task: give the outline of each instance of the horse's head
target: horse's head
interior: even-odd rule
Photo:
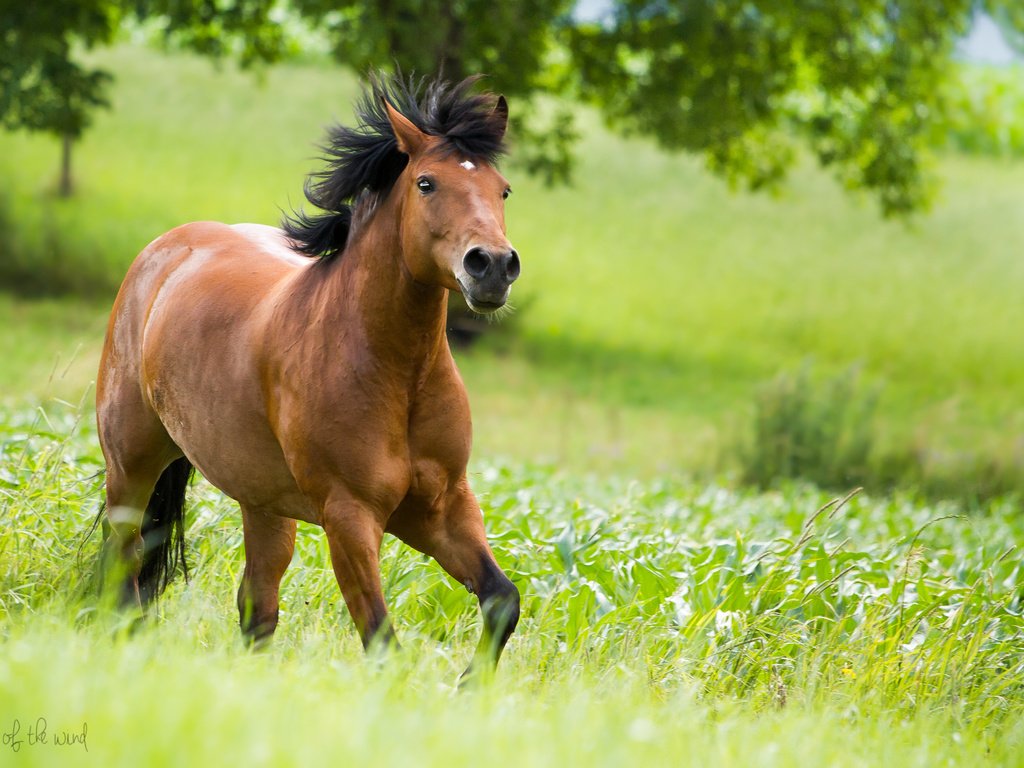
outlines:
[[[510,191],[508,181],[486,160],[464,156],[446,139],[425,133],[390,105],[386,104],[387,113],[400,151],[408,156],[408,163],[395,185],[393,193],[402,198],[401,238],[407,266],[415,280],[460,291],[471,309],[479,313],[492,313],[503,306],[520,271],[519,257],[505,235],[504,202]],[[503,135],[507,123],[507,103],[500,96],[490,116],[492,124]]]

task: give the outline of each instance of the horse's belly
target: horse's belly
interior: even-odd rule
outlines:
[[[231,461],[224,462],[219,456],[208,456],[200,449],[190,454],[190,459],[200,472],[217,488],[249,509],[258,510],[312,523],[320,523],[319,514],[297,487],[292,476],[283,461],[279,464],[265,460],[253,461],[244,466]]]
[[[206,391],[201,387],[183,387],[184,381],[177,380],[162,387],[159,379],[154,385],[156,411],[169,435],[207,480],[243,505],[310,522],[318,522],[316,512],[298,489],[280,448],[262,413],[246,406],[245,399],[225,397],[215,388]]]

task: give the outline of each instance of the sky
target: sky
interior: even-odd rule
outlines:
[[[979,15],[970,34],[959,45],[960,54],[968,60],[981,63],[996,64],[1005,64],[1015,61],[1023,61],[1021,55],[1014,52],[1006,42],[994,21],[988,15]]]

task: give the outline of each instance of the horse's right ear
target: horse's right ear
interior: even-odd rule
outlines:
[[[416,154],[426,142],[427,136],[421,131],[409,120],[395,109],[385,98],[384,104],[387,115],[397,141],[399,151],[410,156]]]

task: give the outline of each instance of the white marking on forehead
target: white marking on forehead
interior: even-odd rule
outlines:
[[[462,167],[467,170],[474,170],[476,167],[474,163],[468,160],[466,160],[459,164]]]

